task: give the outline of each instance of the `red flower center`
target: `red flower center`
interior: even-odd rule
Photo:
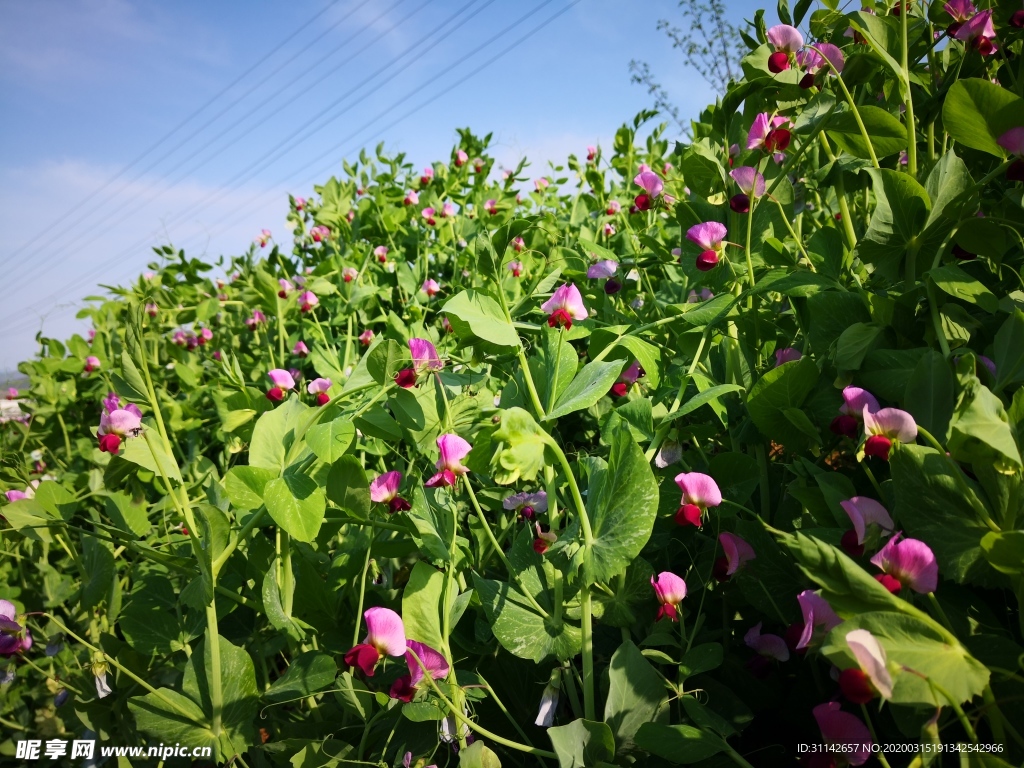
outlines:
[[[115,455],[118,453],[121,442],[120,436],[112,433],[108,433],[99,437],[99,447],[100,451],[109,453]]]
[[[572,318],[568,311],[564,309],[556,309],[549,315],[548,322],[549,327],[565,327],[568,331],[572,326]]]
[[[791,131],[781,128],[769,130],[764,141],[765,150],[769,152],[784,151],[788,148],[791,140]]]
[[[854,704],[865,704],[875,698],[875,692],[867,675],[859,667],[842,670],[839,674],[839,686],[844,696]]]
[[[854,416],[846,414],[841,414],[833,419],[830,425],[830,429],[834,434],[848,437],[852,439],[857,437],[859,426],[859,420]]]
[[[892,594],[897,594],[902,590],[902,585],[898,579],[886,573],[875,575],[875,580],[882,584]]]
[[[398,372],[396,379],[396,383],[401,387],[408,389],[416,385],[416,374],[414,368],[406,368]]]
[[[647,193],[641,193],[635,197],[634,205],[639,210],[646,211],[651,209],[654,203],[653,199]]]
[[[890,453],[892,446],[892,441],[883,435],[872,435],[865,440],[864,451],[866,456],[872,456],[887,461],[889,460]]]
[[[680,507],[675,515],[675,520],[678,525],[700,527],[701,523],[702,513],[701,509],[697,505],[691,504],[685,504]]]
[[[279,387],[272,387],[266,394],[267,399],[273,402],[279,402],[284,399],[284,394],[283,390]]]
[[[789,54],[781,50],[770,55],[768,61],[768,68],[770,72],[777,74],[790,68],[790,63]]]
[[[859,557],[863,555],[864,551],[864,545],[858,542],[857,534],[855,530],[851,529],[844,533],[841,539],[841,545],[845,552],[853,557]]]
[[[411,506],[409,502],[400,496],[397,496],[389,502],[389,512],[393,513],[407,511],[411,509]]]
[[[730,207],[734,212],[741,213],[748,213],[750,208],[750,200],[748,195],[742,193],[733,196],[730,200]]]
[[[326,392],[322,392],[317,394],[316,400],[319,406],[323,406],[327,404],[330,400],[330,396]]]
[[[714,268],[719,262],[719,256],[717,252],[713,250],[707,250],[698,255],[696,262],[696,266],[699,271],[706,272]]]

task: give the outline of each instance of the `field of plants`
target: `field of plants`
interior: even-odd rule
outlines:
[[[743,77],[693,122],[691,139],[677,143],[645,112],[618,130],[612,146],[586,147],[552,169],[496,168],[485,138],[463,129],[450,155],[423,169],[378,146],[306,196],[290,198],[289,232],[262,231],[244,253],[209,264],[167,245],[138,281],[92,302],[88,337],[40,338],[40,355],[20,366],[30,385],[5,393],[0,441],[0,764],[90,765],[74,744],[210,747],[210,758],[165,752],[164,766],[665,766],[1016,766],[1024,760],[1024,279],[1024,10],[1007,3],[871,3],[856,11],[781,2],[774,27],[759,13],[744,35]],[[118,757],[106,765],[158,765],[157,759]]]

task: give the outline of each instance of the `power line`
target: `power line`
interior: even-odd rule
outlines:
[[[331,0],[324,8],[301,25],[267,54],[258,60],[236,78],[126,165],[97,189],[90,193],[58,218],[65,219],[74,213],[143,160],[206,109],[215,103],[232,88],[269,60],[276,53],[319,18],[333,8],[340,0]],[[36,245],[39,238],[51,231],[53,227],[49,226],[17,248],[0,264],[4,264],[31,246]],[[321,35],[315,42],[367,4],[371,0],[364,0],[360,4]],[[297,57],[293,57],[271,72],[271,77]],[[207,127],[209,122],[200,128],[199,133]],[[69,227],[82,222],[80,218]],[[167,158],[166,153],[157,162]],[[299,53],[303,52],[310,46],[306,46]],[[172,152],[182,145],[178,144]],[[49,242],[41,247],[49,246]],[[146,170],[154,166],[150,165]]]
[[[460,78],[405,112],[382,129],[386,130],[399,123],[479,74],[484,66],[490,65],[516,48],[528,36],[535,34],[583,0],[573,0],[571,2],[521,36],[478,67],[469,68],[469,73]],[[500,32],[481,45],[451,64],[450,68],[457,66],[506,34],[534,14],[550,4],[554,0],[546,0],[538,6],[506,27]],[[409,96],[422,89],[416,88],[392,104],[328,152],[334,152],[342,145],[379,119],[405,102]],[[123,252],[100,265],[88,276],[78,280],[89,280],[106,269],[108,265],[122,258]],[[270,193],[261,193],[244,202],[239,208],[245,210],[257,199],[279,194],[276,190]],[[312,178],[314,180],[331,169],[337,160],[323,170],[319,170]],[[68,291],[66,287],[41,300],[44,302]],[[0,320],[4,324],[21,313],[15,313]],[[313,164],[307,164],[302,170],[308,169]]]

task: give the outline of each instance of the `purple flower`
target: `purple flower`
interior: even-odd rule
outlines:
[[[541,309],[549,314],[548,324],[551,328],[560,326],[570,329],[574,320],[585,320],[589,314],[583,302],[581,294],[576,286],[570,283],[561,285],[548,300],[541,305]]]
[[[687,587],[684,580],[676,574],[667,571],[659,573],[657,577],[651,576],[651,583],[660,605],[656,621],[667,617],[671,621],[679,621],[678,607],[687,594]]]
[[[596,279],[609,278],[616,274],[618,266],[618,262],[610,259],[606,259],[595,263],[590,266],[587,272],[588,279]]]
[[[761,634],[762,622],[759,622],[748,630],[744,637],[745,644],[762,656],[784,662],[790,658],[790,653],[785,641],[782,637],[772,634]]]
[[[826,634],[842,622],[825,598],[810,590],[805,590],[796,597],[803,615],[803,630],[795,647],[799,650],[809,647],[812,642],[817,642]]]
[[[363,642],[355,646],[345,654],[345,662],[350,666],[357,666],[368,676],[373,676],[376,665],[383,656],[401,656],[405,654],[407,647],[404,625],[400,616],[392,610],[381,607],[372,607],[364,612],[367,629],[367,635]]]
[[[469,472],[469,469],[462,464],[461,460],[467,456],[473,447],[466,440],[455,434],[443,434],[437,438],[437,444],[439,448],[440,457],[435,466],[439,471],[424,484],[428,487],[454,486],[457,478]]]
[[[860,719],[853,715],[842,711],[838,702],[833,701],[818,705],[812,711],[821,732],[823,741],[827,744],[841,745],[841,753],[849,764],[855,766],[863,765],[871,757],[873,740],[869,730]]]
[[[802,357],[802,353],[797,349],[793,347],[787,347],[789,348],[777,349],[775,350],[776,368],[786,363],[800,360]]]
[[[936,591],[938,579],[938,564],[932,551],[924,542],[913,539],[904,539],[901,531],[893,536],[875,556],[871,558],[871,562],[882,570],[885,574],[897,583],[876,576],[891,591],[898,592],[900,587],[906,586],[918,593],[924,594]]]

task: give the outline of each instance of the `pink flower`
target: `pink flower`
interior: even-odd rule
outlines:
[[[312,394],[324,393],[328,392],[332,385],[331,379],[326,378],[317,378],[307,383],[307,393]]]
[[[408,343],[412,358],[414,368],[418,373],[422,370],[433,371],[442,370],[443,364],[438,355],[436,348],[429,340],[418,338],[411,338]]]
[[[610,200],[607,205],[606,210],[606,215],[614,215],[618,214],[621,210],[621,205],[619,201],[615,200]]]
[[[614,225],[607,221],[603,226],[603,234],[607,237],[612,237],[616,232]]]
[[[695,290],[691,290],[688,295],[687,299],[687,303],[700,303],[708,300],[714,297],[713,291],[705,287],[701,289],[700,295]]]
[[[462,464],[461,460],[467,456],[473,447],[467,441],[455,434],[443,434],[437,438],[437,444],[439,448],[440,457],[435,466],[439,471],[424,484],[428,487],[453,486],[458,478],[467,473],[469,469]]]
[[[762,656],[782,662],[787,661],[790,657],[789,649],[782,637],[772,634],[761,634],[762,622],[759,622],[748,630],[744,637],[745,644]]]
[[[587,161],[592,162],[596,158],[597,152],[597,148],[591,145],[587,147]]]
[[[404,205],[414,205],[418,204],[419,200],[419,196],[417,191],[413,190],[406,191],[403,201]]]
[[[968,20],[977,13],[977,9],[970,0],[950,0],[943,5],[943,9],[957,22],[964,22]]]
[[[345,267],[342,271],[342,277],[344,282],[349,283],[353,281],[359,274],[357,269],[353,267]]]
[[[1014,127],[1002,134],[997,141],[997,144],[1008,152],[1008,153],[1017,157],[1024,157],[1024,127]]]
[[[211,329],[207,328],[202,328],[199,332],[197,337],[198,343],[201,346],[205,345],[208,342],[213,339],[213,333]]]
[[[650,210],[654,205],[657,198],[662,192],[664,188],[664,182],[657,174],[643,166],[641,170],[634,179],[634,183],[641,187],[645,192],[636,196],[634,203],[639,210]]]
[[[295,211],[303,211],[306,205],[306,200],[301,197],[295,197],[294,201]]]
[[[373,480],[370,484],[370,495],[373,502],[389,504],[390,513],[409,510],[411,507],[409,503],[398,495],[403,473],[393,470],[384,473]]]
[[[905,586],[921,594],[933,592],[937,589],[938,575],[937,561],[931,549],[923,542],[913,539],[904,539],[901,531],[893,536],[877,554],[870,561],[885,573],[875,577],[894,593]]]
[[[300,311],[305,313],[310,311],[319,304],[319,299],[312,291],[306,291],[299,295],[298,300]]]
[[[28,494],[26,492],[12,489],[5,492],[5,494],[7,501],[12,503],[16,501],[23,500],[29,498]]]
[[[432,167],[428,167],[423,170],[421,175],[420,180],[421,185],[428,185],[432,180],[434,176],[434,171]]]
[[[722,243],[727,234],[727,228],[722,224],[718,222],[705,222],[688,228],[686,238],[705,250],[721,251],[722,247]]]
[[[28,650],[33,646],[33,640],[29,629],[17,621],[16,607],[8,600],[0,599],[0,656],[9,657]]]
[[[407,702],[411,701],[425,678],[424,668],[433,680],[444,679],[448,674],[450,669],[446,659],[442,654],[424,643],[411,640],[407,643],[408,649],[405,655],[410,674],[397,678],[390,688],[389,697]]]
[[[873,742],[870,731],[858,717],[840,710],[840,703],[833,701],[818,705],[812,711],[821,732],[823,741],[827,744],[842,745],[836,756],[853,766],[863,765],[872,755],[871,746]]]
[[[155,318],[159,312],[159,308],[157,304],[150,302],[145,304],[145,311],[151,318]]]
[[[259,324],[266,324],[266,316],[259,310],[254,310],[252,316],[244,321],[246,326],[251,330],[255,330]]]
[[[265,247],[271,238],[272,236],[270,231],[264,228],[259,235],[254,238],[254,243],[258,243],[261,247]]]
[[[433,226],[437,223],[435,218],[436,212],[433,207],[426,207],[421,211],[421,215],[429,226]]]
[[[356,645],[345,654],[345,662],[350,666],[357,666],[368,676],[373,676],[376,665],[383,656],[403,656],[407,649],[404,626],[401,617],[392,610],[381,607],[372,607],[364,612],[367,629],[367,635],[362,644]]]
[[[114,393],[109,393],[103,401],[103,408],[97,433],[98,441],[100,450],[114,455],[118,453],[121,442],[128,437],[138,435],[142,428],[141,412],[137,406],[133,404],[122,405],[120,398]]]
[[[454,163],[456,167],[460,167],[465,164],[468,160],[468,154],[464,150],[460,149],[456,152]]]
[[[770,43],[777,51],[781,51],[789,53],[797,53],[804,45],[804,39],[801,33],[795,28],[789,25],[781,24],[768,29],[766,35]]]
[[[837,72],[841,73],[845,65],[845,58],[841,49],[830,43],[818,43],[813,46],[818,50],[808,49],[798,52],[796,58],[799,67],[813,73],[827,66],[826,61],[832,65]]]
[[[884,699],[891,699],[893,691],[893,680],[888,669],[885,651],[874,636],[868,630],[858,629],[847,632],[846,641],[859,667],[842,670],[839,677],[840,687],[847,699],[858,704],[866,704],[878,694]]]
[[[525,241],[521,236],[517,236],[517,237],[513,239],[512,244],[513,248],[517,253],[522,252],[525,248]]]
[[[456,211],[453,203],[449,202],[445,202],[442,206],[442,209],[438,215],[442,218],[446,218],[454,216]]]
[[[295,381],[292,375],[288,370],[280,369],[271,369],[267,374],[274,385],[284,390],[292,390],[295,386]]]
[[[94,356],[87,356],[85,360],[84,370],[86,373],[90,373],[96,370],[99,370],[101,366],[100,360]]]
[[[561,285],[548,300],[541,305],[541,309],[549,314],[548,324],[551,328],[559,326],[570,329],[574,320],[585,320],[588,316],[588,312],[583,302],[581,294],[576,286],[570,283]]]
[[[995,33],[992,21],[992,10],[985,10],[978,13],[959,27],[954,36],[957,39],[970,44],[983,56],[991,55],[999,49],[995,41]]]
[[[679,621],[678,607],[687,594],[687,587],[684,580],[675,574],[667,571],[651,577],[651,585],[660,604],[656,620],[667,618],[672,621]]]
[[[550,183],[548,179],[542,177],[534,180],[535,189],[537,192],[541,192],[548,187]]]
[[[689,473],[681,473],[675,477],[675,482],[682,492],[681,505],[675,515],[675,521],[682,526],[690,525],[700,527],[702,520],[702,515],[710,507],[718,507],[722,502],[721,492],[714,479],[705,474],[696,472]]]
[[[485,167],[485,163],[483,159],[479,157],[475,157],[472,162],[474,172],[479,174],[483,171]]]
[[[839,503],[851,520],[856,537],[856,543],[861,549],[855,556],[862,554],[869,526],[876,526],[886,534],[892,533],[895,524],[886,509],[877,501],[868,497],[855,496]],[[844,547],[849,552],[850,548]]]
[[[802,353],[797,349],[793,347],[787,347],[789,348],[777,349],[775,350],[776,368],[786,363],[800,360],[802,357]]]
[[[498,212],[497,200],[493,199],[489,199],[485,202],[484,207],[485,211],[490,215],[496,215]]]
[[[18,398],[19,394],[19,390],[13,387],[9,387],[7,391],[7,400],[14,400]]]
[[[385,263],[387,255],[389,251],[389,247],[381,245],[374,248],[373,253],[380,263]]]
[[[756,168],[748,166],[742,166],[732,170],[729,175],[737,184],[742,193],[749,197],[757,198],[763,196],[765,192],[765,182],[764,178]]]
[[[441,289],[441,287],[434,279],[427,279],[421,287],[421,291],[427,294],[428,298],[433,298]]]
[[[747,562],[756,558],[756,554],[750,544],[737,535],[727,532],[721,532],[718,538],[725,554],[714,563],[713,574],[718,581],[724,581],[733,575]]]
[[[278,280],[280,288],[278,295],[281,298],[287,298],[288,293],[295,290],[295,286],[287,279],[282,278]]]
[[[846,386],[843,391],[844,404],[840,409],[841,413],[858,417],[862,417],[865,407],[873,414],[880,410],[880,406],[876,398],[869,391],[853,386]]]
[[[625,397],[629,389],[640,377],[644,375],[644,372],[638,361],[634,360],[632,364],[627,369],[621,373],[616,382],[611,387],[609,394],[616,397]]]
[[[310,228],[310,234],[314,242],[320,243],[329,239],[330,235],[330,231],[325,225],[318,225]]]
[[[618,262],[610,259],[606,259],[592,264],[588,269],[587,274],[587,278],[592,279],[598,279],[609,278],[616,274],[618,266]]]
[[[359,341],[365,346],[369,346],[372,342],[375,335],[372,329],[365,329],[358,337]]]
[[[893,408],[884,408],[872,413],[869,406],[865,406],[862,413],[866,437],[864,448],[865,456],[874,456],[885,460],[889,459],[893,442],[911,443],[916,439],[918,430],[914,419],[908,412]]]
[[[307,346],[303,341],[299,340],[293,347],[292,354],[301,357],[305,357],[309,354],[309,350]]]
[[[812,641],[817,642],[826,634],[842,622],[826,600],[814,591],[806,590],[797,595],[797,600],[800,606],[803,618],[803,628],[795,649],[804,649],[811,645]]]
[[[748,133],[747,150],[758,149],[766,149],[773,152],[772,148],[766,146],[766,140],[773,131],[783,125],[789,122],[788,118],[781,116],[770,117],[768,113],[759,113],[755,118]]]
[[[524,265],[521,261],[512,261],[506,266],[515,278],[519,278],[522,273]]]

